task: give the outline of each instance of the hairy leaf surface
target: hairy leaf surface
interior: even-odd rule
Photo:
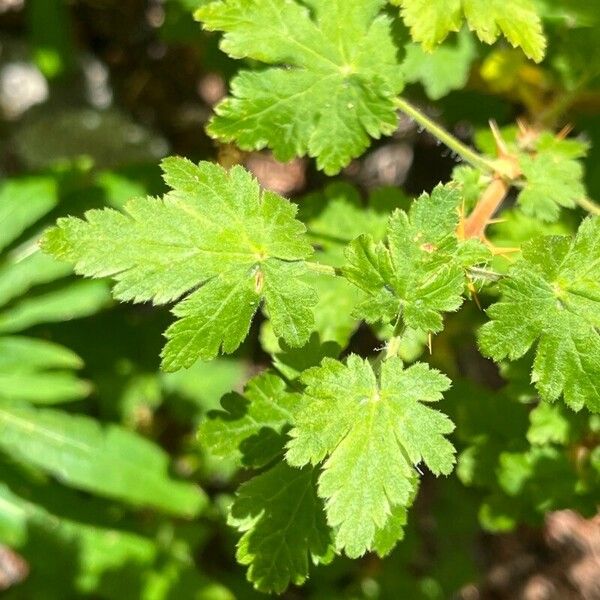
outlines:
[[[577,411],[586,405],[591,411],[600,412],[600,279],[600,218],[586,218],[573,241],[565,236],[548,236],[525,243],[522,248],[523,256],[510,270],[507,278],[500,283],[501,299],[486,311],[492,320],[483,326],[480,333],[480,345],[485,354],[496,360],[507,358],[514,360],[522,356],[533,346],[536,350],[531,378],[543,399],[553,401],[562,395],[569,406]]]
[[[290,583],[301,585],[308,577],[309,560],[316,563],[330,560],[330,531],[326,523],[322,503],[316,492],[316,472],[313,468],[293,469],[281,461],[274,467],[246,482],[239,489],[230,510],[229,523],[243,533],[238,545],[237,558],[242,564],[249,565],[248,577],[260,591],[282,593]]]
[[[518,202],[524,213],[544,221],[554,222],[558,220],[561,207],[574,208],[578,199],[586,195],[583,166],[579,160],[587,154],[587,144],[577,139],[559,139],[546,131],[535,142],[535,153],[522,152],[519,156],[519,164],[527,184],[518,196]]]
[[[307,387],[296,415],[286,456],[289,463],[296,466],[323,464],[318,487],[319,494],[325,501],[328,522],[336,531],[336,545],[351,557],[361,556],[366,550],[387,548],[389,544],[389,519],[399,517],[395,507],[408,505],[413,497],[416,474],[415,465],[422,461],[436,474],[449,474],[454,463],[454,449],[444,436],[453,430],[452,422],[443,414],[422,403],[438,401],[449,386],[449,379],[421,362],[404,369],[400,359],[389,359],[383,363],[380,382],[368,361],[351,354],[346,364],[325,357],[321,366],[307,370],[302,378]]]
[[[389,219],[386,244],[374,241],[371,236],[361,235],[349,245],[346,252],[347,264],[343,270],[344,275],[355,285],[367,293],[368,297],[357,309],[358,314],[369,322],[394,322],[400,315],[406,326],[425,331],[439,332],[442,327],[442,312],[457,310],[462,303],[466,283],[465,268],[488,259],[488,250],[476,240],[460,241],[456,234],[459,218],[460,193],[455,189],[439,185],[430,195],[423,194],[411,207],[408,213],[397,209]]]
[[[541,22],[532,0],[391,0],[402,7],[402,15],[414,41],[421,42],[425,50],[432,51],[436,45],[445,39],[449,32],[459,30],[465,19],[469,28],[476,33],[480,40],[491,45],[502,34],[513,47],[520,47],[527,56],[539,63],[544,57],[546,42],[543,34]]]
[[[232,95],[217,106],[216,113],[208,128],[209,133],[220,140],[234,141],[245,150],[258,149],[268,146],[279,160],[286,161],[295,156],[307,155],[317,158],[317,166],[328,174],[334,174],[369,147],[370,138],[392,133],[397,125],[393,99],[402,90],[402,79],[393,38],[391,18],[380,12],[386,3],[382,0],[312,0],[302,3],[295,0],[221,0],[200,8],[196,15],[206,29],[224,31],[221,48],[233,58],[251,58],[270,66],[261,70],[241,72],[232,82]]]
[[[222,410],[209,412],[200,427],[199,433],[200,439],[212,454],[221,458],[233,458],[249,466],[259,467],[268,463],[281,452],[283,445],[281,434],[283,429],[293,421],[292,413],[298,401],[298,395],[287,392],[285,382],[274,373],[266,372],[254,378],[247,384],[243,396],[234,392],[226,395],[221,400]]]
[[[191,366],[198,358],[211,359],[222,349],[226,354],[236,350],[247,334],[254,314],[263,300],[276,334],[292,345],[300,345],[309,337],[314,320],[311,308],[317,301],[316,292],[300,278],[306,273],[305,260],[314,251],[304,235],[305,227],[295,219],[295,206],[272,192],[261,192],[255,179],[241,167],[234,167],[228,172],[218,165],[206,162],[196,165],[182,158],[168,158],[163,163],[166,182],[174,189],[162,198],[140,198],[127,202],[124,213],[109,209],[88,211],[84,219],[64,218],[43,237],[43,248],[58,258],[74,263],[76,272],[93,277],[112,276],[116,282],[113,293],[117,299],[162,304],[189,294],[175,306],[173,312],[179,319],[167,331],[168,342],[163,352],[163,366],[167,371]]]

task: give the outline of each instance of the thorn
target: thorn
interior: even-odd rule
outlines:
[[[503,139],[497,124],[494,120],[490,120],[489,123],[490,128],[496,144],[497,153],[499,157],[508,156],[509,152],[504,140]]]
[[[428,347],[430,355],[432,354],[432,337],[431,333],[428,333]]]
[[[482,310],[481,304],[480,304],[478,296],[477,291],[473,282],[470,278],[467,286],[471,294],[472,298],[479,310]]]
[[[532,150],[534,143],[539,136],[539,131],[535,127],[525,121],[525,120],[519,119],[517,121],[519,132],[517,137],[520,148],[526,150]]]
[[[492,244],[489,240],[485,240],[485,242],[491,251],[493,256],[498,256],[504,258],[510,262],[514,262],[514,257],[509,255],[522,251],[520,247],[499,247]]]
[[[488,226],[490,224],[498,224],[506,222],[508,220],[505,218],[492,218],[487,221]]]
[[[502,256],[506,254],[510,254],[515,253],[520,251],[520,248],[516,247],[500,247],[494,246],[490,244],[490,249],[493,255],[498,256]]]
[[[572,124],[567,124],[556,134],[556,138],[560,140],[564,140],[569,134],[573,129],[573,128]]]
[[[415,464],[414,467],[417,472],[422,476],[424,475],[424,473],[420,468],[418,464]]]

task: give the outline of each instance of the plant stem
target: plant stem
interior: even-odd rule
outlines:
[[[585,197],[580,197],[577,201],[580,207],[581,207],[587,211],[591,214],[596,215],[600,215],[600,206],[590,199]]]
[[[395,101],[396,107],[410,117],[422,127],[473,166],[483,171],[492,173],[496,171],[496,166],[493,161],[485,158],[464,144],[454,136],[436,123],[409,102],[399,96]]]
[[[393,334],[386,344],[385,354],[383,360],[398,356],[401,346],[402,339],[406,330],[406,327],[401,316],[399,315],[394,326]]]
[[[316,273],[332,276],[336,276],[340,273],[336,268],[331,266],[316,262],[307,262],[305,263],[308,269]]]
[[[462,234],[465,239],[473,238],[480,239],[484,239],[485,229],[507,194],[509,187],[508,183],[503,179],[495,177],[486,189],[473,210],[464,223]]]

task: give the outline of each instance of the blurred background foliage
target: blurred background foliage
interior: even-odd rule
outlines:
[[[224,524],[224,510],[241,478],[234,464],[205,454],[197,440],[197,424],[228,390],[238,390],[269,363],[268,352],[277,354],[284,369],[290,368],[267,327],[257,326],[237,354],[167,376],[158,370],[162,333],[170,319],[166,309],[114,304],[103,281],[83,281],[36,250],[40,231],[59,216],[103,206],[120,207],[129,197],[162,192],[158,160],[169,153],[247,166],[265,186],[301,202],[301,215],[318,241],[319,220],[348,218],[347,202],[361,206],[370,193],[371,218],[450,177],[457,159],[404,117],[393,136],[379,141],[330,186],[309,160],[279,164],[266,152],[245,153],[212,142],[203,131],[213,106],[226,93],[228,81],[239,67],[218,50],[218,35],[203,33],[190,15],[202,0],[0,0],[0,585],[3,597],[28,599],[81,598],[205,599],[254,598],[255,594],[234,558],[235,535]],[[573,508],[590,517],[595,511],[597,489],[586,487],[587,473],[573,471],[568,455],[590,452],[600,428],[598,420],[544,405],[531,410],[526,395],[527,363],[504,374],[514,401],[507,401],[496,370],[478,355],[471,330],[481,318],[472,305],[450,319],[431,361],[459,381],[442,407],[458,422],[455,442],[461,451],[457,476],[440,482],[425,478],[403,542],[388,559],[341,560],[315,570],[304,589],[289,589],[286,598],[568,598],[580,596],[557,532],[567,522],[584,537],[584,521],[570,513],[543,520],[550,510]],[[549,55],[539,66],[506,45],[483,46],[466,31],[453,35],[432,55],[407,42],[404,66],[409,96],[461,138],[489,149],[488,118],[509,126],[518,116],[557,129],[568,123],[591,145],[586,164],[588,194],[600,198],[600,62],[600,13],[596,1],[537,0],[549,39]],[[507,223],[495,227],[493,241],[509,246],[536,233],[571,230],[570,223],[545,225],[507,211]],[[369,352],[380,343],[371,332],[351,321],[327,329],[328,313],[320,311],[325,340],[351,339],[351,349]],[[402,353],[411,361],[424,352],[426,341],[417,336]],[[323,260],[336,264],[340,257],[322,240]],[[557,596],[530,595],[551,581]],[[464,399],[486,396],[485,412]],[[352,304],[348,288],[328,291]]]

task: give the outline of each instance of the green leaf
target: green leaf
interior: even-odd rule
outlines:
[[[34,465],[56,477],[63,482],[76,488],[124,501],[134,505],[155,507],[175,515],[192,516],[198,514],[205,502],[202,491],[193,485],[173,480],[167,474],[168,456],[157,446],[133,433],[114,425],[103,428],[91,418],[69,414],[51,409],[9,406],[0,406],[0,448],[11,457],[22,462]]]
[[[340,345],[332,341],[321,342],[319,335],[315,333],[311,337],[306,345],[300,348],[291,348],[283,344],[282,347],[277,347],[273,353],[273,366],[288,380],[293,380],[299,378],[306,369],[319,365],[324,357],[337,358],[341,351]]]
[[[553,401],[563,395],[566,403],[576,411],[586,405],[592,412],[600,412],[600,296],[600,282],[597,269],[600,264],[600,218],[587,218],[581,225],[575,238],[571,240],[564,236],[548,236],[523,244],[522,257],[510,270],[507,277],[500,283],[501,299],[486,311],[492,320],[480,329],[480,345],[484,353],[495,360],[520,358],[533,346],[536,350],[531,378],[543,400]]]
[[[476,55],[475,45],[471,35],[465,30],[461,30],[452,42],[447,41],[432,52],[426,52],[420,45],[412,43],[406,46],[406,56],[402,64],[402,69],[406,83],[422,83],[428,97],[434,100],[440,99],[452,91],[465,87],[468,79],[472,63]]]
[[[0,313],[0,333],[12,333],[24,330],[37,324],[66,321],[91,315],[110,304],[111,300],[108,287],[104,281],[75,281],[61,287],[54,291],[29,296],[13,304]]]
[[[594,495],[600,491],[598,478],[590,484],[589,494],[586,494],[585,486],[578,481],[579,475],[568,455],[563,449],[546,446],[533,446],[529,451],[521,453],[504,452],[500,457],[498,469],[498,482],[502,492],[508,496],[507,503],[511,501],[516,505],[525,504],[521,511],[533,510],[539,515],[538,519],[548,512],[574,506],[581,507],[582,512],[595,514],[595,502]]]
[[[385,237],[390,212],[401,206],[407,206],[409,202],[405,194],[396,188],[381,188],[374,190],[366,201],[362,200],[357,189],[347,183],[336,182],[327,186],[323,191],[310,194],[300,201],[300,218],[306,223],[309,237],[321,250],[316,253],[316,261],[336,267],[342,267],[344,263],[344,249],[347,243],[362,234],[370,234],[377,241]],[[363,292],[342,277],[324,276],[313,272],[308,279],[317,289],[319,300],[314,308],[315,318],[315,328],[323,341],[333,340],[343,347],[347,345],[350,337],[359,325],[359,321],[354,315],[357,304],[365,298]]]
[[[357,557],[380,544],[378,538],[397,506],[406,506],[412,500],[416,476],[415,465],[422,461],[436,474],[449,474],[454,463],[454,448],[443,436],[453,431],[453,425],[445,415],[421,403],[438,401],[450,383],[446,377],[420,362],[404,370],[401,359],[389,359],[383,363],[380,383],[369,363],[355,355],[350,355],[346,364],[325,357],[321,366],[308,370],[302,378],[307,387],[296,415],[286,456],[289,463],[295,466],[324,462],[318,486],[319,496],[325,499],[328,524],[336,530],[336,545],[351,557]]]
[[[232,459],[247,466],[260,467],[268,463],[281,453],[284,444],[282,434],[285,427],[291,424],[293,411],[298,403],[298,395],[287,392],[285,382],[274,373],[266,372],[249,381],[242,396],[234,392],[224,396],[221,401],[222,410],[209,412],[200,425],[199,436],[202,443],[214,456],[225,459]]]
[[[38,404],[50,404],[81,399],[90,393],[91,387],[89,383],[81,380],[66,369],[76,369],[82,366],[81,359],[72,352],[61,346],[45,341],[22,337],[0,337],[0,401],[26,401]]]
[[[0,371],[0,400],[26,401],[35,404],[55,404],[77,400],[83,398],[89,394],[91,390],[90,384],[77,378],[75,374],[62,372],[29,372],[25,370],[6,372]]]
[[[259,591],[281,593],[291,584],[301,585],[308,577],[309,559],[314,563],[325,562],[330,558],[330,531],[325,521],[322,503],[316,492],[316,471],[308,467],[298,470],[281,463],[241,485],[230,510],[229,523],[243,533],[238,545],[237,558],[241,564],[249,565],[248,578]]]
[[[70,267],[39,251],[29,252],[32,247],[28,244],[25,248],[20,249],[18,253],[10,255],[0,267],[0,306],[1,306],[18,297],[37,285],[48,283],[72,273]]]
[[[529,416],[530,420],[530,426],[527,432],[527,439],[533,445],[542,445],[550,443],[562,444],[566,444],[570,437],[572,425],[569,418],[569,414],[560,406],[541,403],[531,411]]]
[[[357,305],[363,298],[363,294],[358,288],[351,284],[343,277],[333,277],[313,272],[307,279],[315,288],[319,299],[314,308],[315,323],[314,328],[324,343],[336,344],[346,348],[352,335],[361,323],[354,313]],[[328,264],[328,257],[323,252],[318,252],[315,259],[324,264]]]
[[[465,19],[470,30],[474,31],[481,41],[491,45],[502,34],[513,47],[520,47],[527,56],[537,62],[543,60],[546,44],[540,18],[536,12],[534,2],[530,0],[390,0],[401,7],[401,13],[414,41],[421,43],[426,51],[431,51],[452,31],[459,31]]]
[[[572,224],[563,220],[552,223],[546,222],[527,215],[517,208],[502,210],[501,222],[492,224],[487,233],[489,240],[497,247],[519,248],[525,242],[543,235],[571,235],[574,229]],[[493,270],[502,273],[506,272],[511,263],[500,256],[494,258],[492,265]]]
[[[63,219],[43,237],[42,247],[56,257],[74,263],[76,272],[93,277],[112,276],[116,281],[114,296],[123,301],[166,303],[190,293],[172,309],[178,319],[167,331],[168,342],[163,352],[163,367],[169,371],[191,366],[197,359],[213,359],[221,349],[228,354],[235,351],[246,336],[253,316],[263,299],[276,334],[292,345],[301,346],[308,338],[315,322],[311,309],[317,301],[315,291],[300,279],[307,271],[304,260],[314,251],[304,235],[305,227],[294,218],[296,207],[270,191],[261,192],[257,183],[247,171],[237,166],[228,171],[217,165],[206,162],[196,165],[180,157],[163,160],[165,180],[174,189],[162,198],[135,199],[126,204],[124,213],[109,209],[88,211],[85,221],[73,218]]]
[[[83,366],[82,360],[72,351],[59,345],[47,341],[18,336],[2,336],[0,340],[0,371],[9,372],[21,368],[30,370],[59,369],[77,369]]]
[[[397,505],[392,509],[392,513],[382,528],[376,532],[373,544],[374,551],[381,557],[387,556],[394,548],[398,541],[402,540],[404,536],[404,527],[407,522],[407,508],[401,505]]]
[[[169,598],[190,598],[208,600],[232,600],[233,596],[220,586],[207,579],[193,563],[184,525],[176,523],[162,523],[157,526],[147,521],[141,528],[111,505],[47,482],[25,484],[21,475],[7,469],[3,463],[3,476],[9,481],[0,483],[0,542],[15,548],[25,557],[30,568],[27,579],[14,590],[13,597],[50,600],[91,596],[111,600],[126,598],[142,598],[146,600],[165,600]],[[196,522],[193,537],[197,538],[202,529]]]
[[[368,294],[368,298],[357,309],[357,313],[369,322],[391,322],[401,316],[406,326],[425,331],[437,332],[442,329],[442,312],[455,311],[461,306],[466,283],[465,267],[486,261],[489,253],[482,244],[473,240],[464,242],[457,239],[456,230],[458,225],[460,194],[456,189],[439,185],[435,188],[431,195],[423,194],[412,206],[408,213],[398,210],[394,212],[389,220],[386,244],[374,242],[371,236],[362,235],[350,244],[346,252],[347,264],[342,271],[348,280]]]
[[[527,183],[518,197],[518,202],[524,213],[544,221],[556,222],[560,215],[560,207],[572,208],[576,206],[577,200],[586,196],[586,191],[583,183],[584,173],[582,164],[577,159],[584,157],[587,151],[587,145],[579,140],[570,139],[562,140],[545,131],[535,142],[536,153],[531,154],[519,153],[519,164]]]
[[[465,165],[461,165],[454,168],[452,172],[452,181],[458,184],[462,198],[462,209],[464,214],[468,214],[475,206],[489,183],[488,179],[479,169]]]
[[[33,566],[36,571],[41,567],[36,560],[41,547],[28,548],[26,543],[29,532],[31,537],[38,536],[38,545],[44,538],[43,533],[66,554],[73,547],[77,547],[77,587],[80,592],[92,592],[100,582],[101,577],[112,570],[121,568],[127,565],[131,568],[135,565],[151,566],[158,554],[158,548],[152,540],[128,531],[102,527],[57,516],[38,505],[15,493],[7,486],[0,483],[0,540],[3,522],[11,524],[14,532],[11,546],[33,550],[34,556],[27,555],[28,560],[33,560]],[[53,562],[57,558],[46,555],[45,562]],[[62,583],[63,589],[71,583],[63,579]]]
[[[335,174],[369,146],[370,139],[393,133],[397,122],[394,99],[403,86],[392,29],[392,20],[380,11],[386,3],[382,0],[363,0],[358,3],[345,0],[313,0],[303,3],[296,1],[225,0],[211,3],[199,9],[195,15],[207,30],[225,32],[220,48],[232,57],[255,59],[270,66],[258,71],[242,71],[232,82],[232,96],[220,103],[208,128],[210,135],[224,141],[234,141],[245,151],[269,146],[279,160],[286,161],[295,156],[307,155],[317,158],[317,166],[330,175]]]
[[[398,188],[381,188],[374,190],[366,201],[362,199],[357,189],[353,186],[343,182],[336,182],[327,185],[323,191],[312,193],[300,200],[300,217],[306,224],[310,238],[327,250],[332,251],[342,246],[362,234],[370,234],[377,241],[385,237],[389,215],[395,208],[400,208],[408,205],[409,200]]]
[[[56,183],[52,178],[38,177],[12,179],[4,182],[0,187],[0,250],[5,248],[29,227],[55,207],[58,201]]]
[[[223,358],[208,362],[198,361],[190,368],[171,373],[161,373],[162,388],[169,394],[176,394],[191,403],[203,412],[209,410],[218,408],[221,397],[240,383],[247,380],[246,367],[242,361],[234,360],[227,358]]]

